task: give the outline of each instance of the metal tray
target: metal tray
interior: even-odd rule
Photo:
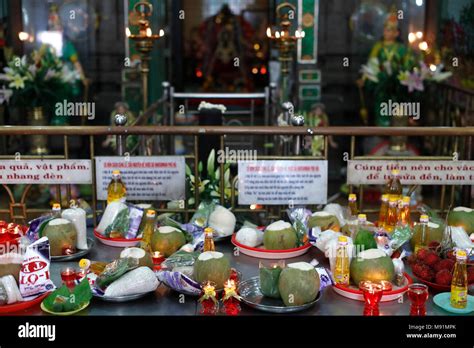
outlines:
[[[231,239],[232,235],[227,235],[229,236],[223,236],[213,237],[214,242],[220,242],[227,241]]]
[[[70,255],[52,256],[51,257],[51,261],[60,262],[62,262],[74,260],[79,258],[89,253],[93,247],[94,245],[94,240],[91,238],[87,238],[87,241],[88,249],[81,250],[75,253]]]
[[[266,297],[262,294],[259,287],[260,285],[260,281],[259,276],[255,276],[244,281],[241,281],[239,285],[239,295],[241,296],[244,303],[251,307],[261,311],[275,313],[291,313],[305,310],[313,306],[321,297],[321,291],[319,291],[315,300],[306,304],[298,306],[285,306],[282,300]]]
[[[142,298],[155,291],[151,291],[151,292],[142,293],[138,294],[124,296],[114,297],[100,296],[93,293],[93,296],[104,301],[109,302],[114,302],[118,303],[122,302],[126,302]]]

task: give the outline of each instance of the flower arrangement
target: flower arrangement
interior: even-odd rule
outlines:
[[[221,193],[220,168],[215,168],[215,150],[213,149],[209,154],[207,161],[207,176],[202,178],[203,166],[201,160],[198,165],[199,180],[198,187],[196,187],[196,179],[190,167],[186,164],[186,176],[191,192],[188,204],[191,205],[195,203],[194,195],[198,189],[200,201],[210,201],[219,202]],[[226,163],[224,166],[224,193],[225,201],[229,201],[231,196],[230,167],[230,163]]]
[[[369,59],[368,63],[361,66],[361,71],[363,78],[369,80],[375,84],[384,83],[386,80],[396,78],[399,85],[406,87],[406,90],[409,94],[415,91],[424,92],[424,83],[431,81],[436,82],[440,82],[450,77],[453,73],[449,72],[442,72],[443,68],[442,64],[437,66],[433,65],[429,67],[422,61],[409,67],[399,66],[398,69],[390,64],[386,64],[389,62],[380,63],[377,57]],[[399,92],[405,92],[403,89]],[[394,72],[398,72],[397,76]]]
[[[25,55],[21,57],[15,56],[9,61],[7,67],[4,68],[4,74],[0,74],[0,80],[6,81],[7,85],[13,92],[11,99],[14,105],[18,105],[32,107],[51,107],[56,101],[66,99],[70,95],[73,83],[80,78],[76,71],[72,70],[59,59],[51,50],[48,46],[44,45],[39,49],[32,52],[30,56]]]

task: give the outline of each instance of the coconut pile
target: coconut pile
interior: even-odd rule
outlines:
[[[260,290],[264,296],[282,300],[284,306],[300,306],[314,301],[319,293],[320,287],[320,278],[314,267],[310,264],[305,262],[298,262],[289,264],[285,267],[281,268],[260,268]]]

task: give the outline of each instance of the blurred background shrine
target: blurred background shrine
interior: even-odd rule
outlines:
[[[473,124],[474,54],[474,3],[469,0],[289,0],[150,0],[146,1],[128,0],[0,0],[0,67],[7,76],[0,83],[0,123],[20,125],[112,125],[116,114],[127,115],[126,125],[174,125],[221,124],[230,126],[247,125],[298,125],[291,115],[302,115],[306,126],[460,126]],[[453,146],[448,139],[367,137],[357,145],[360,154],[383,155],[451,155]],[[26,81],[8,71],[16,58],[28,69],[37,69],[28,65],[43,61],[61,70],[61,82],[58,86],[38,85],[44,93],[32,99],[28,93],[18,96]],[[192,139],[177,136],[172,139],[139,139],[130,135],[126,143],[128,152],[145,154],[185,154],[192,152]],[[0,143],[1,153],[55,154],[63,152],[61,139],[33,139],[33,144],[4,137]],[[258,149],[259,153],[291,153],[291,141],[283,138],[228,137],[225,145],[236,148]],[[387,99],[420,103],[422,117],[401,120],[381,118],[379,101]],[[42,99],[94,103],[94,117],[63,118],[55,116],[53,105],[39,104]],[[348,138],[329,137],[329,158],[341,158],[330,163],[330,177],[336,188],[345,177],[343,155],[350,146]],[[201,101],[225,105],[227,111],[222,115],[202,115],[198,108]],[[322,138],[307,136],[304,153],[316,156],[323,152]],[[96,140],[97,153],[108,154],[115,153],[114,139],[105,138]],[[86,150],[81,137],[70,137],[70,152],[79,154]]]

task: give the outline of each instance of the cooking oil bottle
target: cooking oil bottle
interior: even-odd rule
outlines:
[[[205,236],[204,243],[203,251],[205,252],[208,251],[215,251],[215,247],[213,237],[213,232],[214,232],[213,228],[209,227],[206,227],[204,231]]]
[[[108,204],[114,201],[118,201],[125,202],[126,198],[126,187],[124,183],[123,183],[121,179],[121,175],[119,170],[114,170],[112,174],[112,178],[111,181],[108,186],[107,191],[107,202]]]
[[[408,196],[403,196],[402,200],[399,201],[398,206],[398,225],[401,226],[407,226],[411,225],[410,208],[410,197]]]
[[[452,307],[461,309],[466,308],[467,304],[468,283],[467,280],[467,269],[466,265],[467,255],[466,251],[459,248],[456,252],[456,263],[454,269],[453,276],[451,284],[451,292],[450,301]]]
[[[353,217],[357,216],[358,212],[357,203],[357,198],[356,194],[350,193],[348,199],[348,204],[350,216]]]
[[[145,250],[145,251],[150,252],[152,251],[151,244],[151,240],[154,232],[155,226],[155,221],[156,213],[154,210],[150,209],[146,211],[145,224],[143,228],[142,239],[140,243],[140,247]]]
[[[414,249],[415,255],[420,249],[428,247],[427,246],[428,228],[429,219],[428,215],[424,214],[420,216],[419,225],[420,232],[420,236],[419,240],[417,237]]]
[[[381,198],[381,202],[382,201],[379,214],[378,225],[381,229],[382,227],[383,229],[385,222],[388,211],[388,207],[389,195],[387,194],[383,194]]]
[[[349,285],[350,273],[350,268],[348,251],[347,249],[348,241],[346,236],[338,236],[338,245],[336,251],[336,262],[334,272],[334,276],[336,284],[345,285]]]
[[[398,169],[393,169],[391,172],[391,177],[387,183],[385,188],[385,192],[384,193],[389,195],[389,199],[393,197],[395,197],[397,201],[402,198],[402,190],[403,188],[400,181],[400,173]]]
[[[61,218],[61,205],[58,203],[54,203],[52,209],[52,217],[55,218]]]
[[[389,196],[389,201],[387,214],[384,226],[384,229],[388,232],[392,232],[397,224],[398,220],[398,211],[397,207],[398,203],[398,198],[393,195]]]

